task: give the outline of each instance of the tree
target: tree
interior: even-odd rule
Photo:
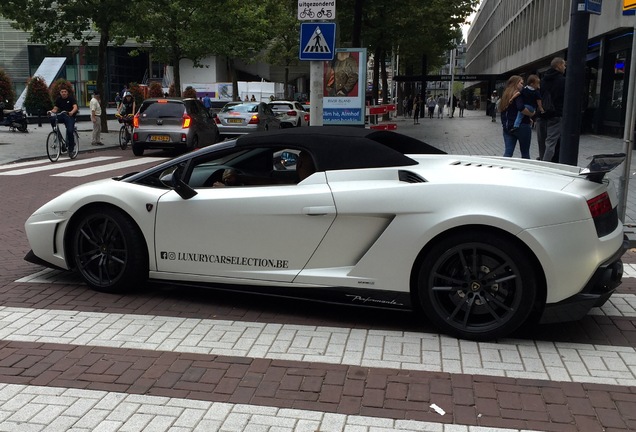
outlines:
[[[197,96],[196,90],[191,86],[189,86],[184,90],[183,95],[183,97],[186,98],[196,98]]]
[[[27,85],[27,90],[24,105],[28,114],[32,115],[43,116],[47,111],[52,109],[53,105],[48,86],[44,79],[38,75],[30,79]]]
[[[16,99],[15,92],[13,88],[12,81],[8,74],[3,70],[5,69],[0,68],[0,103],[7,101],[5,109],[9,109],[13,107]]]
[[[300,24],[295,15],[297,4],[297,0],[282,0],[273,6],[272,10],[276,10],[275,14],[279,18],[272,22],[274,33],[266,52],[264,58],[267,63],[284,67],[285,98],[290,99],[294,96],[287,94],[289,79],[289,67],[299,63],[299,42],[298,37],[300,30]]]
[[[31,41],[45,44],[51,52],[58,53],[74,41],[80,44],[84,44],[95,38],[95,34],[99,35],[97,80],[96,87],[102,95],[109,94],[105,91],[106,51],[109,42],[113,41],[118,36],[126,36],[125,32],[126,28],[134,28],[136,17],[130,13],[130,7],[135,2],[124,2],[117,0],[71,0],[56,2],[49,0],[1,0],[0,5],[0,14],[9,19],[14,20],[13,27],[31,32]],[[102,131],[108,132],[107,116],[102,116]],[[107,108],[108,98],[104,97],[101,101],[102,109]]]
[[[400,60],[401,67],[411,69],[426,62],[428,69],[434,69],[442,65],[446,52],[452,48],[457,35],[457,31],[478,4],[480,0],[404,0],[400,2],[386,2],[382,0],[339,0],[338,20],[340,25],[340,40],[349,41],[354,46],[366,47],[374,56],[375,64],[381,67],[389,54],[399,46]],[[374,94],[378,94],[379,73],[374,75]],[[424,76],[428,71],[421,71]]]
[[[165,96],[164,95],[163,89],[161,83],[154,81],[150,83],[149,88],[149,97],[154,98],[161,97]]]
[[[278,14],[281,9],[277,5],[278,0],[264,0],[260,2],[246,2],[242,0],[219,0],[217,6],[218,10],[231,11],[233,13],[224,13],[215,15],[215,25],[210,27],[209,34],[214,42],[210,47],[211,53],[226,58],[228,74],[233,84],[233,96],[235,100],[239,97],[238,86],[238,81],[235,68],[235,59],[241,59],[247,61],[255,61],[258,53],[267,47],[275,33],[274,23],[284,18]]]
[[[135,3],[136,15],[138,19],[135,29],[138,42],[150,45],[145,49],[150,50],[154,59],[173,66],[174,76],[174,90],[176,96],[181,96],[181,84],[180,61],[184,59],[191,59],[196,67],[200,67],[200,60],[212,52],[212,46],[214,42],[211,36],[211,28],[219,26],[218,19],[219,15],[232,15],[217,13],[223,10],[233,10],[223,8],[215,3],[214,9],[207,0],[143,0]]]

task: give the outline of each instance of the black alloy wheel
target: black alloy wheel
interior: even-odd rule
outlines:
[[[91,209],[83,214],[74,226],[72,241],[73,258],[75,266],[88,285],[98,291],[113,293],[136,288],[144,283],[148,274],[148,262],[146,245],[141,234],[134,223],[120,211],[111,207],[104,206]]]
[[[536,298],[537,284],[535,272],[527,253],[505,236],[488,233],[457,233],[443,240],[432,248],[422,262],[418,280],[418,292],[421,306],[431,321],[444,331],[454,336],[475,340],[490,340],[506,336],[515,330],[525,322],[532,310]]]

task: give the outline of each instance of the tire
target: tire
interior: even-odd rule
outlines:
[[[79,152],[79,148],[80,144],[79,136],[77,131],[74,131],[74,138],[75,144],[72,154],[70,151],[69,154],[69,158],[71,159],[75,159],[77,156]]]
[[[148,261],[146,244],[141,233],[133,221],[120,211],[111,207],[101,206],[87,211],[81,215],[70,233],[71,237],[72,257],[75,267],[89,286],[95,290],[108,293],[116,293],[137,288],[145,283],[148,275]]]
[[[48,136],[46,144],[47,156],[51,162],[55,162],[59,159],[61,152],[61,145],[59,141],[58,136],[55,132],[51,131]]]
[[[143,156],[144,152],[144,148],[142,144],[137,143],[133,142],[132,146],[133,154],[136,156]]]
[[[196,135],[195,135],[192,140],[192,144],[190,148],[191,149],[186,149],[186,151],[190,150],[194,150],[199,148],[199,137]]]
[[[122,150],[125,150],[127,147],[127,142],[125,125],[121,127],[119,131],[119,145]]]
[[[430,320],[443,331],[457,337],[474,340],[490,340],[507,336],[521,326],[531,313],[537,294],[537,280],[531,257],[515,243],[505,236],[489,233],[456,233],[435,244],[421,262],[417,286],[420,305]]]

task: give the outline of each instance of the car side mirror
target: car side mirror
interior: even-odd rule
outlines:
[[[164,178],[170,177],[170,185],[175,192],[183,199],[187,200],[197,195],[197,191],[193,189],[185,182],[181,179],[183,175],[183,165],[179,165],[172,173]],[[163,181],[163,177],[161,180]]]

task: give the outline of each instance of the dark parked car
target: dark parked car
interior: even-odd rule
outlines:
[[[141,156],[146,149],[172,149],[185,151],[206,146],[220,141],[219,131],[212,117],[207,111],[199,100],[192,98],[152,98],[144,101],[134,119],[133,152],[136,156]]]

